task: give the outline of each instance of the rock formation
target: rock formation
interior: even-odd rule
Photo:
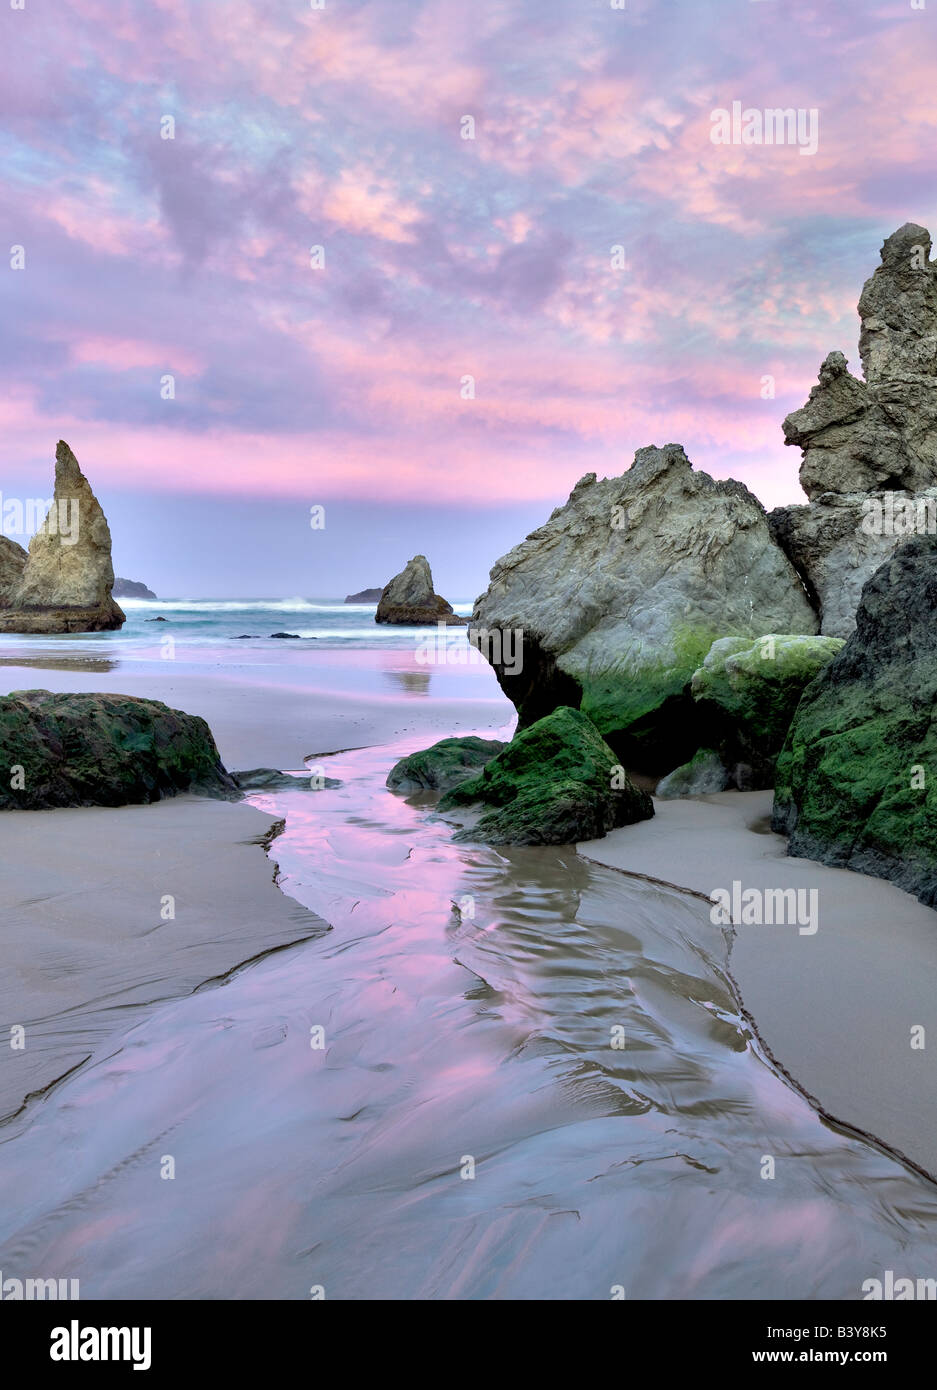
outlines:
[[[702,747],[689,762],[676,769],[661,780],[654,794],[661,799],[675,799],[719,793],[729,788],[730,776],[718,751]]]
[[[654,813],[650,795],[634,786],[617,763],[617,759],[589,719],[576,710],[561,708],[517,734],[509,744],[485,765],[478,775],[460,782],[439,801],[440,812],[479,805],[483,812],[478,820],[455,833],[455,840],[479,840],[493,844],[568,844],[604,836],[610,829],[652,817]]]
[[[907,223],[883,243],[880,265],[864,286],[858,305],[861,326],[858,346],[865,380],[853,376],[841,351],[828,354],[806,405],[784,420],[785,441],[803,450],[800,478],[811,505],[779,508],[771,516],[772,532],[799,571],[819,609],[823,634],[844,637],[851,633],[863,583],[913,530],[937,530],[937,263],[930,262],[931,236],[924,227]]]
[[[726,638],[716,641],[703,663],[691,678],[690,689],[698,708],[706,748],[716,749],[726,773],[726,784],[743,791],[773,787],[776,762],[803,691],[844,645],[841,639],[820,636],[768,634],[751,643],[746,639]]]
[[[443,739],[430,747],[400,759],[391,770],[386,780],[388,789],[404,793],[427,791],[447,791],[465,779],[476,776],[480,769],[507,746],[502,741],[481,739],[475,735]]]
[[[367,604],[376,603],[380,600],[383,590],[380,588],[369,588],[357,593],[346,596],[344,603],[362,603]]]
[[[111,557],[111,537],[105,516],[67,443],[59,441],[56,452],[54,502],[40,530],[33,536],[20,578],[9,594],[8,606],[0,610],[0,632],[57,633],[107,630],[121,627],[126,617],[111,596],[114,579]]]
[[[904,542],[864,586],[853,635],[803,694],[778,762],[773,828],[790,836],[789,853],[892,880],[931,906],[937,906],[937,623],[937,537],[920,536]]]
[[[454,614],[451,604],[434,592],[430,566],[425,556],[417,555],[408,562],[404,569],[387,584],[381,593],[375,617],[377,623],[412,625],[444,623],[448,625],[463,625],[467,620]]]
[[[700,744],[688,682],[718,637],[734,636],[751,641],[764,633],[817,633],[817,617],[789,560],[772,540],[764,507],[742,483],[716,480],[693,468],[680,444],[638,450],[632,467],[621,476],[599,481],[587,474],[547,522],[493,566],[488,590],[476,601],[468,637],[493,664],[502,687],[518,708],[522,728],[563,704],[581,708],[629,766],[665,772],[695,753]],[[507,663],[503,653],[522,629],[521,662]]]
[[[27,552],[20,546],[5,536],[0,535],[0,610],[8,607],[13,594],[19,585],[27,558]]]
[[[157,600],[157,595],[141,582],[128,580],[123,578],[117,578],[114,582],[112,593],[115,598],[134,598],[146,600]]]
[[[78,693],[58,694],[43,690],[15,691],[0,701],[0,810],[94,805],[109,806],[148,803],[186,791],[232,799],[241,793],[223,766],[208,725],[200,718],[175,710],[159,702],[119,695]]]

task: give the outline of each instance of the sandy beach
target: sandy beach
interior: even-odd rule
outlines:
[[[937,1078],[924,1050],[911,1050],[912,1029],[937,1032],[937,920],[932,910],[887,882],[787,856],[785,838],[770,831],[772,792],[730,792],[684,800],[656,800],[654,820],[610,833],[606,839],[579,844],[579,853],[592,861],[709,900],[712,891],[739,882],[743,888],[817,890],[817,931],[802,933],[797,925],[739,925],[731,930],[730,969],[742,1004],[774,1061],[807,1094],[822,1113],[878,1139],[932,1175],[937,1175],[937,1139],[930,1118],[937,1106]]]
[[[858,1297],[861,1280],[914,1251],[922,1269],[937,1231],[937,1193],[895,1155],[932,1170],[926,1068],[909,1090],[905,1052],[910,1024],[928,1024],[934,971],[929,912],[890,886],[789,858],[766,826],[770,795],[729,793],[692,802],[657,802],[655,818],[578,847],[502,848],[456,844],[431,795],[394,796],[383,783],[396,758],[459,731],[508,735],[514,715],[487,668],[418,671],[409,652],[285,658],[276,681],[262,663],[100,663],[40,655],[6,667],[9,685],[141,693],[208,718],[227,766],[297,768],[319,753],[338,787],[252,795],[249,805],[182,797],[149,806],[7,813],[5,833],[2,1018],[25,1029],[26,1047],[9,1051],[0,1076],[4,1144],[0,1146],[0,1266],[15,1271],[26,1248],[34,1267],[81,1279],[83,1298],[306,1298],[313,1282],[340,1298],[603,1298],[618,1279],[638,1298]],[[708,893],[723,880],[754,886],[820,886],[820,928],[810,937],[782,927],[740,929],[732,943],[709,919]],[[178,1159],[180,1181],[158,1184],[157,1157]],[[761,1182],[763,1154],[778,1155],[780,1183]],[[463,1156],[474,1155],[483,1181],[461,1182]],[[902,922],[900,948],[879,926],[888,917]],[[629,1043],[620,1053],[609,1040],[623,1026]]]
[[[114,1028],[124,1028],[146,1007],[187,993],[272,949],[321,933],[328,925],[277,888],[264,846],[278,829],[278,820],[251,806],[184,796],[146,806],[20,812],[4,815],[0,885],[6,906],[0,922],[0,949],[5,965],[0,986],[0,1015],[6,1027],[26,1027],[25,1047],[4,1051],[0,1078],[0,1119],[14,1115],[25,1102],[90,1058]],[[406,651],[392,656],[360,653],[345,675],[349,688],[338,701],[328,689],[272,684],[260,670],[181,670],[173,663],[156,661],[134,669],[131,663],[43,657],[4,669],[8,688],[110,691],[156,699],[207,719],[227,767],[302,771],[307,760],[351,747],[388,744],[414,730],[416,747],[464,728],[501,728],[513,715],[487,670],[479,698],[421,698],[429,677],[408,694],[405,681],[394,694],[380,691],[383,671],[406,672],[412,663]],[[174,918],[162,917],[165,896],[172,897]]]

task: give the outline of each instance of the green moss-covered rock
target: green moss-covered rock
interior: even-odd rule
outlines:
[[[475,776],[480,769],[507,746],[499,740],[485,740],[473,735],[460,738],[448,738],[440,741],[430,747],[400,759],[391,770],[386,780],[387,787],[395,791],[410,793],[428,790],[446,791],[468,778]]]
[[[892,880],[933,907],[937,904],[937,537],[919,536],[905,543],[864,585],[854,634],[805,691],[778,761],[773,820],[774,828],[790,836],[788,852]]]
[[[494,844],[566,844],[604,836],[610,829],[653,816],[652,798],[634,786],[618,764],[614,754],[589,719],[577,710],[563,706],[515,735],[514,739],[475,776],[450,790],[438,803],[441,811],[478,804],[485,808],[477,823],[456,833],[456,840],[480,840]]]
[[[661,780],[656,789],[656,796],[661,799],[672,799],[718,793],[728,788],[730,778],[718,752],[711,749],[700,749],[689,762],[678,768]]]
[[[694,700],[699,704],[701,719],[714,735],[716,749],[734,784],[744,789],[771,787],[774,783],[776,761],[801,696],[808,685],[842,648],[842,639],[800,634],[768,634],[753,641],[736,637],[724,637],[714,642],[701,667],[694,673],[690,687]]]
[[[174,710],[158,702],[111,694],[63,693],[35,690],[14,692],[0,699],[0,809],[25,809],[95,805],[112,806],[147,803],[182,792],[228,797],[238,796],[235,784],[222,765],[210,729],[203,719]]]

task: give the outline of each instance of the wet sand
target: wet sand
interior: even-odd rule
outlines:
[[[4,690],[40,688],[56,691],[90,691],[125,694],[159,701],[207,719],[225,765],[234,770],[266,765],[284,770],[302,770],[306,758],[349,748],[389,743],[412,732],[416,749],[461,731],[502,728],[513,716],[513,709],[498,689],[493,675],[479,683],[478,698],[429,694],[435,672],[396,670],[378,672],[387,688],[387,694],[374,689],[373,673],[363,668],[358,687],[334,692],[297,681],[293,684],[265,680],[263,670],[182,670],[173,663],[116,663],[115,670],[53,669],[9,665],[3,672]]]
[[[797,925],[738,925],[732,934],[729,967],[745,1009],[773,1061],[795,1081],[822,1113],[879,1140],[930,1174],[937,1175],[937,1071],[930,1060],[937,1033],[937,914],[889,883],[786,855],[786,840],[769,829],[772,792],[724,793],[694,799],[655,801],[656,818],[577,846],[584,858],[706,898],[717,888],[791,888],[818,891],[818,927],[815,934],[802,934]],[[923,1026],[931,1051],[911,1048],[912,1029]]]
[[[629,1299],[862,1298],[862,1281],[887,1269],[932,1274],[937,1226],[937,1188],[872,1146],[831,1126],[769,1066],[739,1011],[724,970],[725,940],[694,898],[589,863],[570,848],[494,848],[456,843],[425,797],[395,797],[383,782],[401,744],[337,756],[332,766],[342,785],[325,793],[279,792],[256,800],[287,824],[275,847],[286,891],[331,922],[334,930],[239,970],[227,983],[152,1007],[132,1027],[109,1036],[95,1058],[31,1109],[29,1123],[0,1147],[0,1266],[6,1275],[78,1278],[83,1298],[291,1299],[307,1302],[316,1288],[335,1299],[607,1299],[621,1286]],[[776,1180],[764,1182],[763,1155],[777,1158]],[[175,1164],[173,1182],[160,1177],[167,1156]]]
[[[187,994],[246,960],[286,944],[323,934],[328,924],[277,888],[263,842],[279,825],[276,819],[248,805],[182,797],[148,806],[5,812],[1,820],[0,890],[4,907],[0,922],[0,1026],[6,1038],[17,1024],[25,1029],[23,1048],[0,1047],[0,1120],[18,1112],[28,1095],[40,1092],[85,1060],[112,1031],[125,1029],[157,1002]]]

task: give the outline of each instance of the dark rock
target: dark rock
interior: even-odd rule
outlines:
[[[150,622],[167,623],[169,620],[162,616],[157,617],[145,620],[146,622]]]
[[[447,791],[476,772],[508,745],[496,740],[485,740],[473,735],[461,738],[448,738],[440,741],[429,748],[404,757],[395,764],[388,775],[385,785],[392,790],[407,793],[429,790]]]
[[[299,640],[301,635],[285,632],[277,632],[269,635],[273,639],[284,639]]]
[[[380,588],[368,588],[356,594],[347,595],[344,601],[349,604],[358,603],[376,603],[380,600],[383,590]]]
[[[651,796],[633,785],[590,720],[577,710],[562,707],[521,732],[475,776],[461,782],[445,794],[439,802],[440,812],[477,805],[485,809],[476,823],[455,833],[456,840],[479,840],[493,844],[567,844],[603,836],[611,829],[653,816]]]
[[[296,790],[302,791],[341,787],[341,780],[310,773],[298,777],[270,768],[256,768],[247,770],[237,771],[230,774],[240,791]]]
[[[157,595],[141,582],[116,577],[112,592],[115,598],[134,598],[146,600],[157,600]]]
[[[0,700],[0,809],[11,809],[148,803],[186,791],[229,799],[238,795],[236,785],[223,766],[206,721],[154,701],[119,695],[78,693],[60,694],[42,690],[15,691]]]
[[[804,691],[778,762],[773,820],[774,829],[790,836],[789,853],[891,880],[932,906],[937,906],[937,542],[936,537],[924,536],[908,540],[874,574],[863,589],[855,630],[843,648]]]
[[[418,555],[410,560],[402,571],[391,580],[381,593],[375,617],[375,622],[402,625],[422,625],[442,623],[449,625],[465,625],[467,620],[454,614],[451,604],[434,592],[432,574],[426,556]]]
[[[724,765],[718,752],[711,749],[700,749],[688,763],[674,770],[658,784],[655,794],[659,799],[673,799],[719,793],[730,785],[731,775]]]

